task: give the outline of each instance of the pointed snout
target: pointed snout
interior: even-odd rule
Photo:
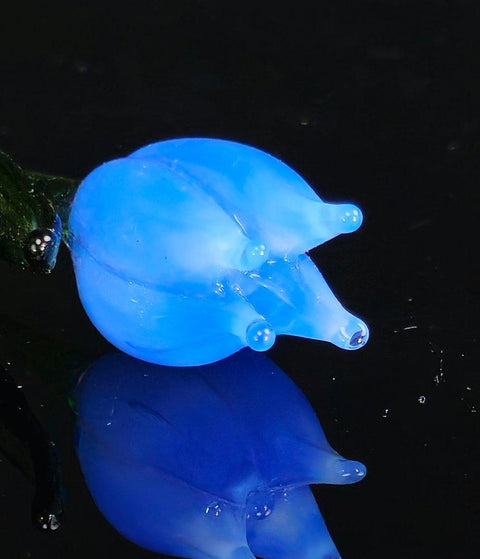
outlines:
[[[310,465],[312,478],[317,483],[322,483],[336,485],[347,485],[356,483],[362,480],[366,476],[367,470],[365,465],[358,461],[345,458],[329,447],[325,449],[317,449],[313,448],[309,450],[311,461]]]
[[[288,294],[290,305],[285,307],[285,315],[288,319],[282,324],[282,316],[278,309],[282,309],[281,305],[277,305],[277,310],[274,320],[270,320],[271,326],[277,334],[286,334],[327,341],[342,349],[355,350],[364,346],[368,342],[369,333],[367,325],[361,320],[344,309],[330,288],[322,275],[308,255],[300,255],[296,262],[297,266],[292,266],[284,273],[288,277],[291,290]],[[269,309],[265,309],[263,315],[269,316]],[[292,315],[292,309],[296,309],[296,314]]]
[[[361,481],[366,475],[366,467],[360,462],[352,460],[348,460],[342,457],[340,457],[335,460],[332,460],[331,469],[331,479],[330,483],[343,484],[352,484]]]
[[[325,203],[321,202],[313,202],[308,213],[308,234],[306,231],[304,237],[304,243],[309,246],[304,250],[309,250],[339,235],[351,233],[357,230],[361,225],[363,221],[363,215],[360,209],[356,206],[352,204],[333,204]]]

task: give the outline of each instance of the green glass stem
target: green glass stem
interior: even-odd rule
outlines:
[[[68,225],[71,206],[76,192],[81,180],[46,174],[34,171],[27,171],[26,174],[33,184],[36,191],[42,193],[47,199],[53,207],[56,213],[60,218],[62,222],[62,234],[64,242],[68,245],[68,238],[69,234]]]
[[[25,244],[32,231],[53,229],[57,214],[62,222],[62,238],[68,245],[68,218],[71,204],[80,180],[46,174],[33,171],[25,171],[8,155],[0,150],[0,257],[22,268],[28,267],[24,252]]]

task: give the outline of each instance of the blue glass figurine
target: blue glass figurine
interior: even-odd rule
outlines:
[[[174,368],[149,364],[121,354],[111,354],[95,362],[81,380],[76,390],[77,424],[77,451],[85,477],[94,500],[107,519],[127,538],[150,550],[195,559],[253,559],[256,555],[267,559],[339,559],[339,555],[329,535],[308,485],[314,483],[347,484],[362,480],[366,469],[361,463],[344,459],[330,447],[314,412],[304,395],[286,375],[264,355],[245,349],[224,360],[204,367]]]
[[[108,162],[91,172],[78,188],[70,215],[70,241],[80,297],[91,320],[108,340],[127,353],[153,363],[181,366],[207,364],[223,358],[246,346],[258,351],[270,349],[279,333],[329,341],[344,349],[356,349],[367,343],[368,330],[365,324],[342,307],[315,266],[305,252],[339,234],[355,231],[363,221],[360,210],[351,204],[325,204],[298,174],[279,160],[257,149],[230,141],[192,138],[160,142],[145,147],[124,158]]]

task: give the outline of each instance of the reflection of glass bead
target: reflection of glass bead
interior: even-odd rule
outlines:
[[[362,480],[367,470],[361,463],[343,458],[330,447],[310,403],[283,371],[263,354],[244,349],[224,360],[200,367],[165,367],[139,361],[120,353],[104,357],[93,364],[82,378],[76,390],[78,440],[76,446],[83,472],[94,500],[107,519],[127,538],[153,551],[190,558],[209,557],[217,559],[252,559],[256,557],[297,557],[340,558],[308,485],[312,483],[349,484]],[[115,418],[107,428],[105,418]]]
[[[315,266],[304,252],[340,234],[355,231],[363,221],[361,211],[351,204],[326,204],[298,174],[279,160],[257,149],[230,141],[197,138],[167,141],[149,145],[124,158],[111,161],[95,169],[80,185],[72,207],[69,226],[72,251],[80,297],[90,318],[106,338],[125,352],[150,362],[177,366],[205,364],[221,359],[248,345],[258,351],[270,349],[277,335],[285,334],[329,341],[344,349],[355,349],[364,345],[368,337],[367,327],[342,307]],[[352,337],[360,330],[363,334],[352,341]]]
[[[252,519],[261,520],[271,515],[274,509],[275,498],[275,492],[271,490],[263,490],[259,489],[250,493],[247,499],[246,508],[247,519]]]
[[[208,504],[205,510],[205,514],[211,515],[217,517],[221,515],[222,509],[220,503],[216,502],[215,502]]]

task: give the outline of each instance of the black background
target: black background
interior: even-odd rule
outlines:
[[[342,303],[371,326],[369,345],[358,352],[343,352],[324,343],[291,338],[279,339],[270,355],[298,384],[313,403],[333,447],[346,456],[364,461],[369,470],[366,480],[353,487],[318,487],[315,491],[333,537],[344,559],[402,558],[473,559],[479,558],[479,396],[478,245],[480,158],[479,8],[477,2],[411,1],[253,3],[151,0],[118,4],[104,1],[16,3],[0,18],[0,146],[25,167],[81,178],[97,165],[153,141],[184,136],[222,137],[254,145],[284,160],[306,178],[325,201],[351,201],[363,208],[365,220],[361,230],[313,250],[311,254]],[[52,535],[39,534],[30,526],[31,485],[4,458],[0,463],[0,554],[2,558],[155,557],[120,537],[97,512],[83,482],[72,446],[73,419],[58,380],[78,358],[99,354],[107,347],[85,316],[79,303],[68,253],[63,249],[54,274],[41,279],[0,264],[0,314],[16,349],[28,364],[12,363],[34,408],[58,440],[64,464],[69,516],[61,531]],[[36,368],[49,372],[47,380],[40,378]]]

